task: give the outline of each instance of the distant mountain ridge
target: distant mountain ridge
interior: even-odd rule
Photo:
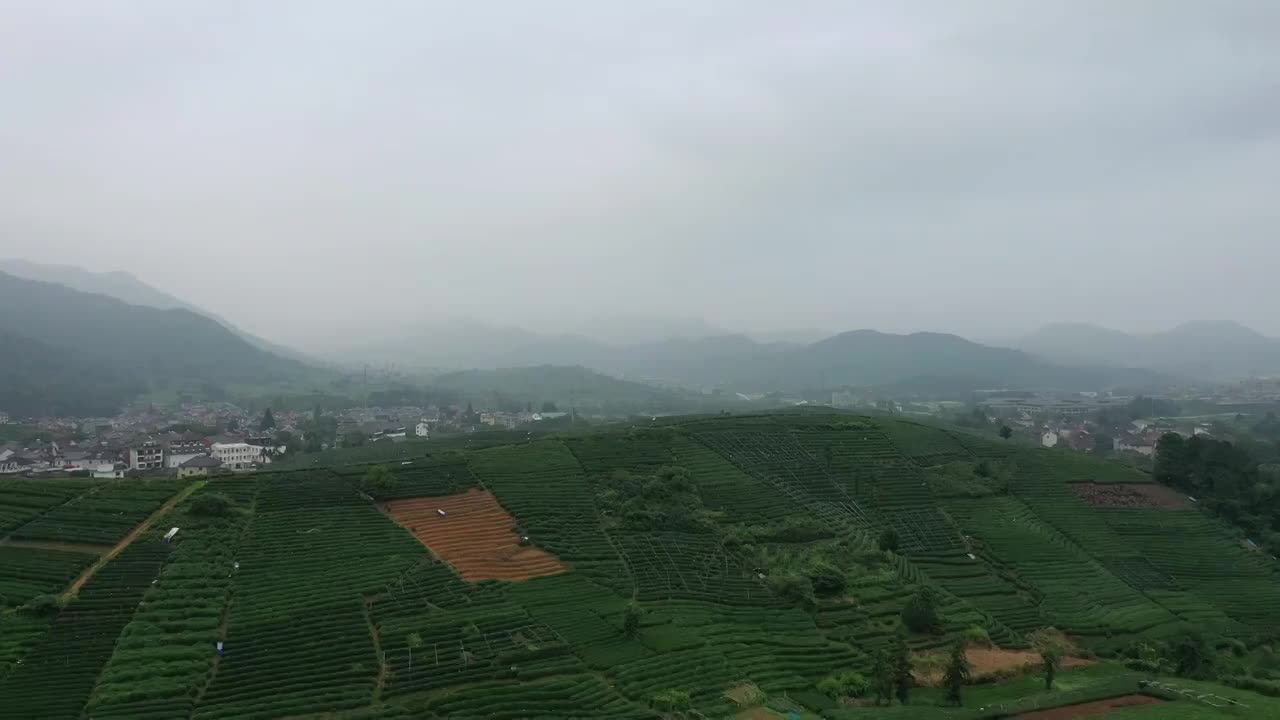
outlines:
[[[870,330],[849,331],[809,344],[784,342],[762,343],[740,334],[671,340],[631,346],[614,346],[576,335],[540,335],[522,330],[474,326],[443,329],[398,339],[398,345],[380,350],[406,361],[442,368],[490,370],[507,367],[580,365],[597,371],[647,383],[720,388],[744,392],[795,392],[844,387],[874,387],[908,391],[915,387],[957,395],[979,388],[1024,387],[1089,390],[1113,387],[1148,387],[1169,382],[1169,377],[1142,369],[1059,366],[1018,350],[981,345],[953,335],[930,333],[896,335]]]
[[[0,272],[0,408],[14,415],[105,414],[155,384],[184,383],[263,382],[294,377],[306,369],[298,361],[282,358],[251,345],[211,318],[185,309],[161,309],[131,304],[103,295],[76,291],[62,285],[26,279]]]
[[[212,319],[260,349],[285,357],[301,360],[308,360],[302,354],[290,348],[264,339],[239,328],[224,318],[146,284],[130,273],[122,271],[95,272],[73,265],[36,263],[23,259],[0,259],[0,271],[16,277],[61,285],[81,292],[105,295],[130,304],[160,309],[184,309]]]
[[[1124,332],[1081,323],[1065,323],[1050,325],[1014,341],[1017,347],[1051,361],[1073,363],[1086,363],[1108,366],[1138,366],[1189,377],[1218,381],[1280,374],[1280,339],[1272,338],[1233,322],[1194,322],[1181,324],[1166,332],[1141,334]]]

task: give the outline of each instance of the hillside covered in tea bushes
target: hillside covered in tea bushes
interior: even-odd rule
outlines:
[[[1200,511],[1195,502],[1124,465],[891,419],[809,413],[659,420],[597,432],[367,463],[184,481],[0,481],[0,718],[418,718],[897,717],[1007,717],[1024,710],[1134,695],[1143,680],[1143,702],[1167,704],[1135,717],[1248,717],[1280,692],[1270,648],[1280,622],[1280,580],[1275,559],[1249,549],[1229,527]],[[960,640],[986,656],[1033,657],[1032,635],[1055,627],[1069,651],[1055,690],[1011,670],[979,684],[976,664],[963,709],[946,708],[941,689],[918,686],[903,707],[873,703],[883,659],[905,657],[915,686],[937,685],[941,658]],[[182,528],[169,545],[160,538],[171,527]]]

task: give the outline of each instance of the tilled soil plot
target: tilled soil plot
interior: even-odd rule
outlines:
[[[1165,701],[1146,695],[1133,694],[1118,697],[1026,713],[1016,716],[1017,720],[1072,720],[1091,716],[1104,715],[1115,709],[1161,703]]]
[[[1157,483],[1117,484],[1085,483],[1072,483],[1073,491],[1089,505],[1096,507],[1115,507],[1158,508],[1178,510],[1191,508],[1190,502],[1182,493]]]
[[[565,568],[554,555],[530,545],[521,546],[511,517],[488,491],[471,490],[465,493],[440,497],[403,499],[386,502],[383,507],[392,519],[408,529],[435,554],[453,566],[465,580],[476,581],[492,579],[516,581],[564,572]]]

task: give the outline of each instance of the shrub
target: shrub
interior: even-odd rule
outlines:
[[[61,601],[58,596],[50,594],[42,594],[34,597],[23,606],[23,609],[30,614],[35,615],[47,615],[57,612],[61,607]]]
[[[650,703],[656,710],[667,712],[682,712],[691,708],[691,700],[689,692],[675,689],[669,689],[653,694],[650,699]]]
[[[769,582],[774,591],[779,595],[797,604],[806,609],[812,609],[816,604],[814,587],[812,581],[807,577],[795,575],[779,575],[770,577]]]
[[[197,495],[190,503],[189,512],[194,515],[207,516],[225,516],[229,514],[234,503],[231,499],[224,494],[215,492]]]
[[[849,697],[855,698],[865,696],[871,689],[871,682],[862,674],[855,672],[848,672],[829,676],[817,683],[817,689],[824,694],[834,699]]]
[[[992,647],[992,642],[988,632],[985,628],[977,625],[970,625],[964,632],[964,639],[967,645],[986,647]]]
[[[634,638],[640,627],[643,611],[637,603],[631,602],[626,608],[624,616],[623,629],[624,636],[628,639]]]

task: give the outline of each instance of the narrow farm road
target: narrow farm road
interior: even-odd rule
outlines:
[[[197,490],[205,485],[207,481],[200,480],[194,482],[178,492],[131,531],[127,535],[80,575],[62,595],[61,600],[64,604],[74,597],[87,581],[126,548],[157,521]]]

